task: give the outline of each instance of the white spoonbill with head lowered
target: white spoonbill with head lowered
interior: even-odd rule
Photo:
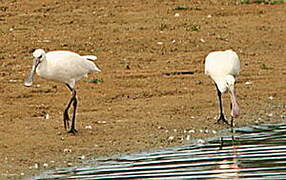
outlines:
[[[227,120],[225,118],[223,111],[222,99],[221,98],[222,93],[229,92],[231,100],[231,126],[233,126],[233,118],[235,118],[239,116],[239,107],[236,99],[235,88],[234,90],[235,80],[236,76],[239,75],[240,69],[240,61],[238,56],[234,51],[230,50],[225,50],[227,51],[217,51],[209,53],[205,60],[205,74],[209,76],[214,82],[217,90],[218,100],[219,98],[220,112],[220,116],[218,120],[217,119],[218,122],[222,121],[228,124]]]
[[[31,86],[33,81],[33,76],[35,72],[40,76],[44,78],[60,82],[65,83],[68,88],[71,92],[72,96],[68,103],[63,115],[65,129],[69,128],[69,121],[70,119],[68,113],[70,107],[73,103],[74,110],[73,108],[72,124],[68,132],[73,134],[77,133],[75,126],[76,117],[77,101],[75,86],[76,81],[80,80],[84,77],[89,73],[96,72],[102,72],[92,61],[98,58],[95,56],[81,56],[76,53],[68,51],[51,51],[47,53],[42,49],[38,49],[33,52],[34,59],[31,72],[24,82],[24,86]]]

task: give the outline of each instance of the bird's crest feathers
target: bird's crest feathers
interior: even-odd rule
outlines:
[[[37,58],[45,54],[45,51],[42,49],[36,49],[33,53],[33,55],[36,59]]]

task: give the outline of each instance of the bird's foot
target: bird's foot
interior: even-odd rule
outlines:
[[[231,125],[229,123],[224,116],[225,115],[220,115],[219,120],[218,118],[217,123],[221,123],[220,122],[224,123],[228,125]]]
[[[73,127],[67,132],[70,133],[71,133],[75,135],[75,134],[79,132],[74,128]]]

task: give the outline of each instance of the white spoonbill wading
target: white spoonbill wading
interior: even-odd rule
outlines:
[[[32,85],[33,80],[33,76],[35,72],[40,76],[44,78],[60,82],[65,83],[68,88],[71,92],[72,96],[68,103],[63,115],[64,124],[64,128],[67,130],[69,127],[69,120],[70,120],[68,112],[71,105],[73,104],[73,110],[72,123],[68,133],[73,133],[73,134],[77,133],[75,126],[76,116],[77,102],[78,102],[76,94],[75,85],[76,81],[80,80],[88,74],[94,72],[102,72],[92,61],[97,59],[97,57],[92,55],[88,56],[81,56],[76,53],[68,51],[51,51],[47,53],[41,49],[36,49],[33,53],[34,58],[31,72],[30,73],[24,82],[24,85],[28,87]]]
[[[218,51],[212,52],[208,54],[205,60],[205,74],[209,76],[214,82],[217,90],[218,100],[219,98],[220,112],[220,116],[218,120],[216,121],[218,122],[222,121],[228,124],[223,112],[222,98],[221,97],[222,93],[229,92],[231,100],[231,124],[230,124],[233,128],[233,118],[235,118],[239,116],[239,107],[236,99],[235,88],[234,90],[235,80],[236,76],[239,75],[240,69],[240,61],[238,55],[232,50],[227,50],[225,51]]]

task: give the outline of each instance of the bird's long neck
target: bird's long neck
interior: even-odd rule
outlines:
[[[43,72],[47,72],[47,69],[48,63],[46,59],[46,57],[44,57],[44,58],[40,64],[38,66],[36,70],[36,73],[40,76],[41,76],[46,73]]]
[[[215,78],[213,79],[218,88],[221,93],[225,93],[227,91],[226,82],[224,78]]]

